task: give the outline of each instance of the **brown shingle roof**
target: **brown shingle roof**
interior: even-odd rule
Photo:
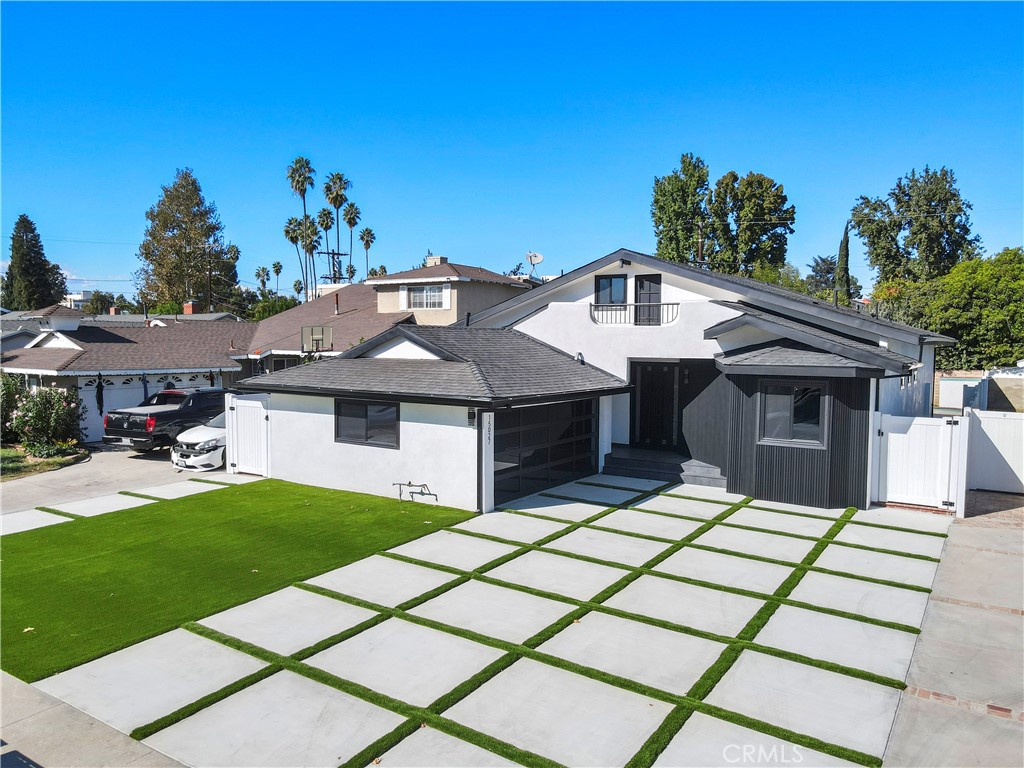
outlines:
[[[41,309],[23,313],[23,316],[29,318],[37,318],[55,316],[75,317],[80,318],[84,316],[83,312],[60,304],[56,304]]]
[[[268,353],[272,350],[297,352],[301,350],[301,328],[307,326],[328,326],[333,328],[333,346],[335,351],[344,351],[384,331],[398,323],[410,321],[414,314],[410,312],[390,313],[377,313],[377,294],[371,287],[361,284],[352,284],[314,300],[300,305],[261,321],[247,349],[248,354]],[[335,315],[335,302],[337,298],[339,314]]]
[[[368,280],[369,285],[399,282],[403,280],[436,278],[440,280],[447,278],[465,278],[470,280],[528,287],[520,280],[493,272],[479,267],[445,262],[437,265],[410,270]]]
[[[224,369],[238,369],[241,365],[230,356],[244,354],[257,326],[247,323],[185,323],[167,327],[117,327],[80,326],[76,331],[65,331],[61,334],[83,349],[47,347],[15,349],[3,354],[2,362],[4,369],[11,369],[93,373],[100,371],[140,371]]]

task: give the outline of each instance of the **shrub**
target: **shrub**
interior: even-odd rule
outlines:
[[[46,457],[72,454],[77,451],[77,441],[81,439],[80,421],[86,411],[76,392],[50,387],[41,387],[23,397],[13,415],[14,428],[19,432],[26,452],[35,457]]]
[[[0,441],[7,443],[18,442],[20,434],[13,424],[13,415],[24,396],[25,392],[22,381],[19,377],[4,372],[0,377],[0,423]]]

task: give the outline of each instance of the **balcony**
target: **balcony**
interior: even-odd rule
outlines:
[[[652,326],[668,325],[677,321],[679,310],[679,303],[641,303],[637,304],[590,304],[590,316],[594,323],[600,325],[619,325]]]

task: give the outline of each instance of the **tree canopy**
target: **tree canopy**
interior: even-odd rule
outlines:
[[[11,236],[10,261],[0,289],[0,305],[9,310],[34,310],[62,302],[67,292],[66,278],[59,266],[46,258],[40,236],[33,221],[23,213],[17,219]]]
[[[149,304],[170,303],[180,304],[193,299],[204,311],[209,306],[222,306],[238,280],[236,267],[240,255],[238,247],[224,242],[222,225],[214,204],[205,200],[198,181],[190,169],[178,170],[173,183],[163,187],[160,200],[145,213],[149,224],[138,253],[142,266],[135,274],[140,293],[140,299]],[[212,290],[207,290],[208,280]]]
[[[898,179],[893,189],[883,198],[860,197],[851,214],[853,229],[865,243],[869,264],[878,270],[880,283],[916,278],[926,280],[945,275],[959,262],[978,256],[980,252],[980,238],[971,235],[970,204],[961,197],[953,171],[944,167],[934,172],[927,165],[919,175],[914,169],[907,175]]]
[[[788,235],[794,233],[795,207],[790,205],[783,186],[764,174],[751,172],[742,177],[730,169],[710,189],[708,167],[701,158],[692,154],[683,154],[679,167],[667,176],[655,179],[651,210],[657,242],[657,256],[679,262],[700,262],[718,271],[751,274],[760,262],[781,268],[785,265]]]

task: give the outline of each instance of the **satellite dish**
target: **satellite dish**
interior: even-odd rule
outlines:
[[[539,253],[529,251],[526,255],[526,259],[529,263],[531,265],[528,277],[532,277],[536,266],[543,261],[544,257]]]

